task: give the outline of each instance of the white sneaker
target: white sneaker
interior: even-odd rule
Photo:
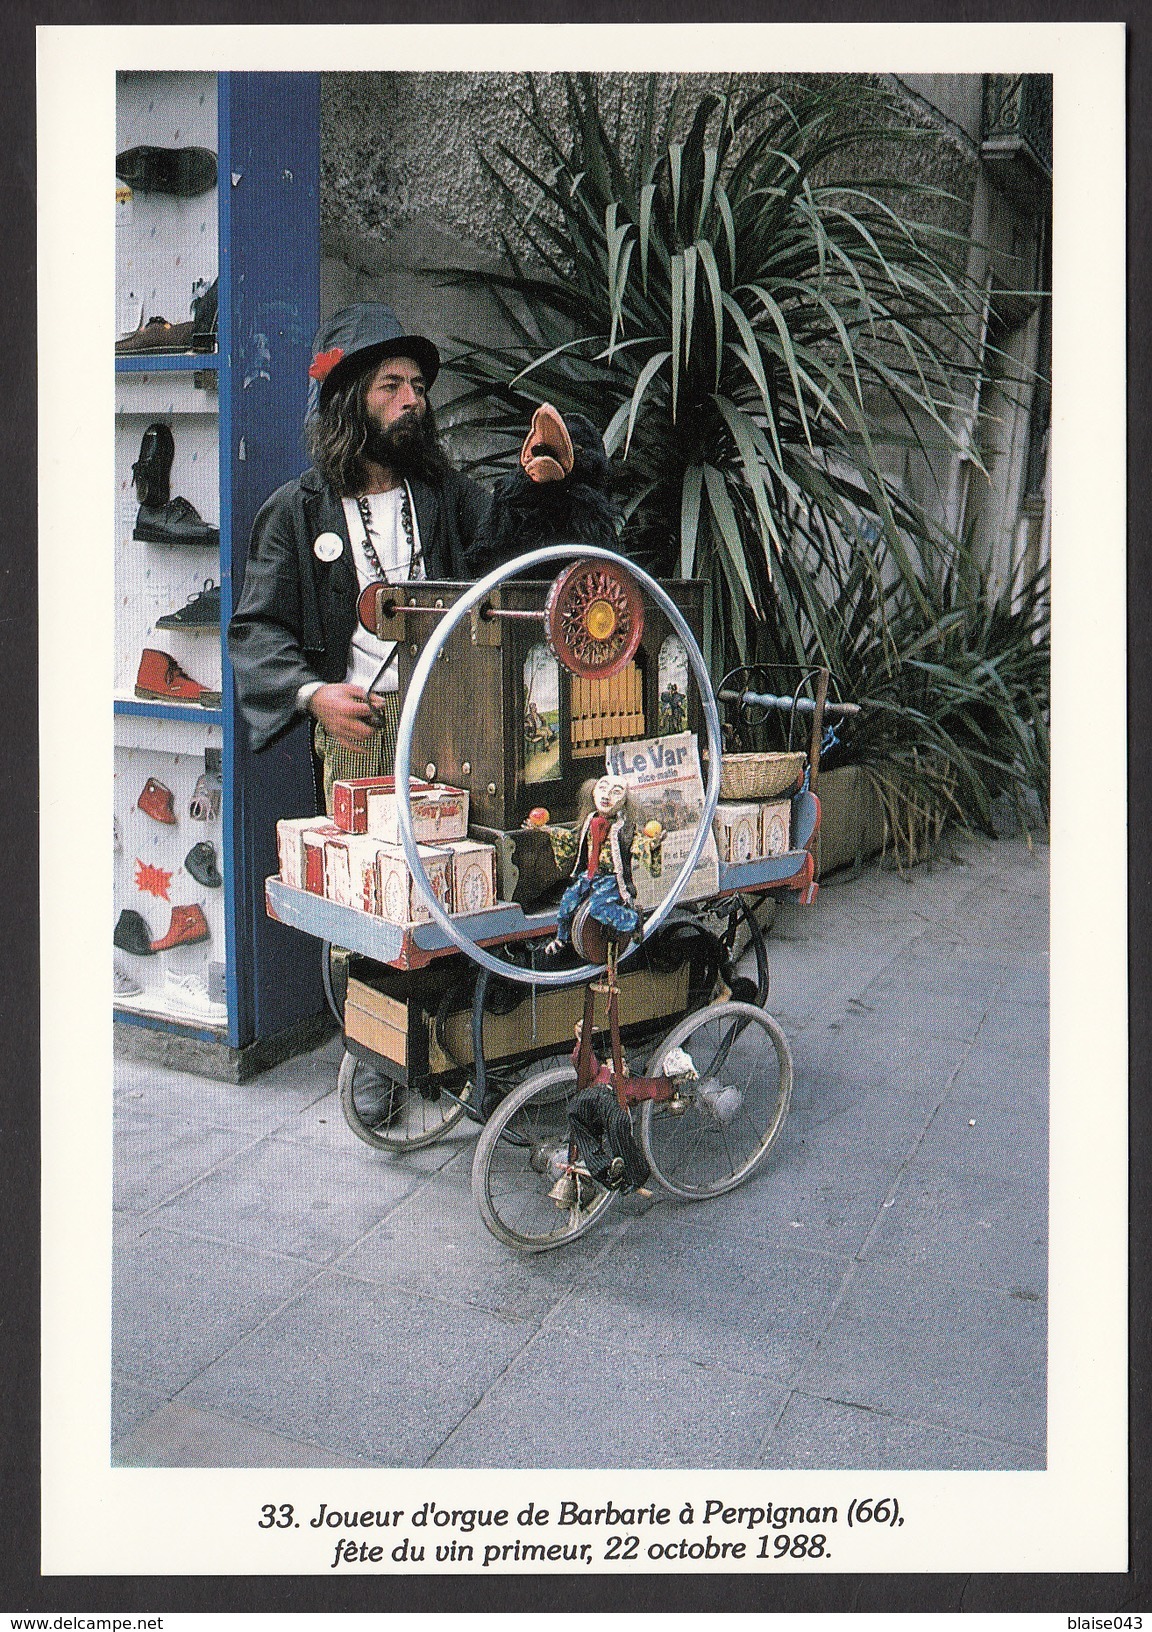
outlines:
[[[224,1026],[227,1022],[227,1005],[214,1002],[209,998],[206,981],[195,974],[178,975],[169,969],[165,974],[163,993],[165,1005],[215,1026]]]
[[[114,998],[124,998],[139,995],[143,988],[119,961],[114,961]]]

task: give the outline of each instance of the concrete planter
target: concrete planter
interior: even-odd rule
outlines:
[[[879,797],[860,766],[852,765],[819,772],[816,790],[821,804],[821,822],[818,857],[819,872],[824,875],[844,866],[856,865],[881,851],[884,838],[884,811]]]

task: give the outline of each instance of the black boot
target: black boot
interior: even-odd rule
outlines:
[[[199,352],[214,352],[217,348],[218,322],[218,280],[214,280],[199,294],[194,294],[191,303],[194,326],[191,344],[193,350]]]
[[[174,456],[174,437],[169,426],[160,421],[148,426],[142,438],[139,456],[131,469],[139,503],[149,509],[161,509],[168,503],[170,496],[169,476]]]

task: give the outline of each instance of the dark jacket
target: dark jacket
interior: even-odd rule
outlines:
[[[341,499],[313,468],[273,493],[255,519],[242,590],[228,629],[228,644],[240,702],[254,749],[265,748],[297,721],[296,698],[300,686],[310,681],[339,682],[346,674],[349,646],[356,622],[359,587]],[[465,561],[491,505],[490,494],[464,476],[450,471],[436,488],[416,479],[409,482],[428,578],[457,581],[474,575]],[[314,542],[326,532],[342,540],[343,552],[333,561],[323,562],[314,553]]]

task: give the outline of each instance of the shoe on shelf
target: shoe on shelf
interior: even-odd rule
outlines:
[[[151,933],[146,922],[139,913],[131,909],[123,909],[114,930],[113,940],[116,947],[137,956],[152,955]]]
[[[206,981],[195,974],[177,975],[170,969],[165,972],[163,995],[165,1005],[183,1014],[187,1014],[214,1026],[223,1026],[227,1024],[227,1009],[225,1004],[213,1002],[209,996]]]
[[[219,707],[222,700],[222,692],[209,690],[190,677],[170,655],[152,648],[145,648],[140,661],[135,686],[135,696],[142,699],[190,703],[209,708]]]
[[[162,422],[155,422],[147,427],[142,438],[138,459],[132,466],[132,475],[139,503],[151,509],[161,509],[168,503],[170,496],[169,478],[175,450],[173,433],[168,425]]]
[[[218,330],[218,280],[214,279],[211,284],[205,286],[199,294],[194,293],[191,303],[194,327],[191,343],[192,350],[205,353],[217,350]]]
[[[143,193],[162,193],[182,197],[198,196],[212,189],[217,181],[217,156],[209,150],[194,146],[167,148],[138,146],[121,152],[116,158],[116,175],[135,191]]]
[[[144,989],[118,960],[114,960],[114,998],[119,999],[140,995]]]
[[[137,807],[153,819],[166,825],[177,825],[173,795],[170,789],[153,777],[149,777],[137,800]]]
[[[203,910],[198,903],[187,905],[177,905],[172,908],[170,926],[165,936],[159,940],[152,942],[150,950],[154,953],[170,950],[180,945],[193,944],[208,939],[210,932]]]
[[[162,316],[151,316],[146,322],[142,320],[137,329],[116,340],[114,351],[117,356],[144,354],[165,354],[187,352],[191,347],[196,324],[191,320],[177,324],[171,323]]]
[[[223,881],[217,863],[215,847],[211,841],[202,841],[191,848],[185,858],[184,864],[187,871],[196,881],[209,888],[221,888]]]
[[[194,506],[185,497],[177,496],[160,506],[140,506],[133,532],[133,539],[147,542],[190,545],[202,545],[217,549],[219,545],[219,529],[202,519]]]
[[[207,770],[198,777],[189,806],[189,814],[192,819],[206,822],[216,820],[220,813],[222,794],[222,777],[220,772]]]
[[[164,629],[182,629],[219,628],[221,612],[220,604],[221,586],[212,579],[205,579],[201,590],[188,597],[186,605],[178,610],[158,618],[155,627]]]

